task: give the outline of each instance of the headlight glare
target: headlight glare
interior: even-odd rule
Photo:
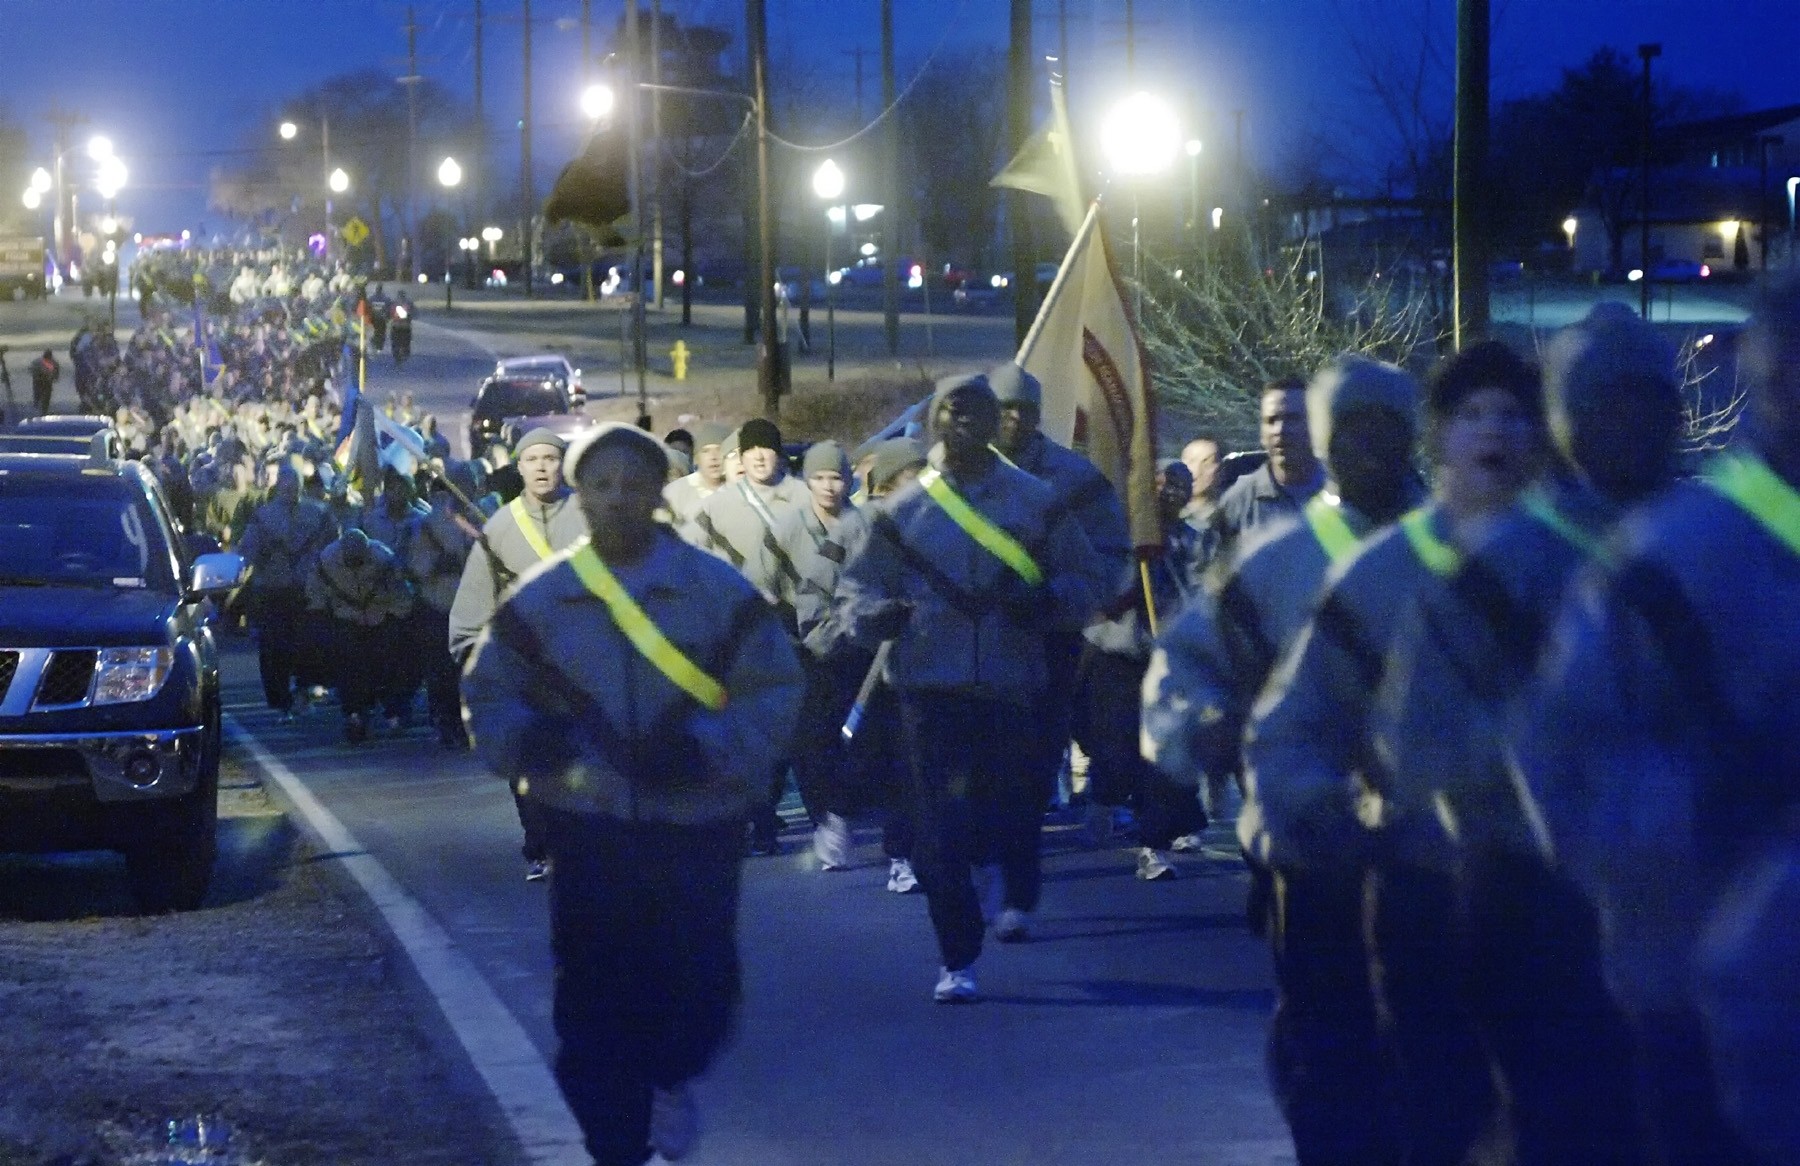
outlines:
[[[94,705],[136,702],[150,699],[158,693],[170,674],[174,659],[173,649],[167,646],[105,649],[99,655],[93,701]]]

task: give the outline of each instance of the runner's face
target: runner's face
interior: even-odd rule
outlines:
[[[999,424],[999,411],[992,396],[973,388],[958,388],[948,394],[938,408],[934,424],[948,451],[962,455],[985,448],[994,441]]]
[[[764,485],[771,483],[776,479],[779,465],[779,456],[775,450],[764,447],[757,447],[741,452],[744,474],[754,483]]]
[[[847,494],[847,483],[839,470],[826,470],[812,473],[807,478],[807,485],[817,509],[828,514],[836,514],[842,507]]]
[[[721,444],[715,443],[703,446],[696,450],[695,465],[703,480],[711,484],[716,484],[724,478],[724,461]]]
[[[539,445],[531,446],[519,459],[517,464],[528,494],[537,502],[549,501],[561,485],[561,452],[549,445]]]
[[[662,504],[662,475],[653,470],[646,459],[627,447],[605,446],[591,451],[581,462],[576,485],[579,502],[597,552],[603,556],[640,547],[654,532],[656,511]]]
[[[1453,510],[1466,514],[1490,513],[1506,508],[1529,482],[1537,469],[1540,446],[1537,422],[1513,394],[1498,388],[1483,388],[1468,395],[1442,423],[1437,440],[1442,469],[1441,483]]]

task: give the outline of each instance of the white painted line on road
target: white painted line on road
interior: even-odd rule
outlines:
[[[468,958],[459,951],[442,927],[359,842],[302,780],[229,713],[224,719],[234,738],[283,792],[310,830],[356,880],[407,953],[496,1101],[532,1166],[585,1166],[589,1161],[577,1123],[563,1101],[554,1076],[521,1026]]]

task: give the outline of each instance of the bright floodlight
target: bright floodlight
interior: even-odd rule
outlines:
[[[460,183],[462,176],[462,168],[454,158],[446,157],[441,163],[437,172],[438,182],[447,187],[454,187]]]
[[[31,174],[30,185],[33,190],[41,194],[49,191],[54,183],[52,177],[47,169],[39,167]]]
[[[97,162],[103,161],[113,156],[114,147],[110,139],[102,135],[96,135],[90,139],[87,145],[87,152],[90,158]]]
[[[122,160],[115,155],[109,154],[101,164],[99,173],[96,179],[96,187],[103,197],[110,200],[126,185],[128,174],[127,169]]]
[[[490,243],[494,243],[500,240],[503,236],[503,230],[497,226],[489,226],[484,228],[481,233],[482,239]]]
[[[282,139],[287,140],[292,140],[297,136],[298,130],[298,126],[292,121],[284,120],[279,127],[279,134]]]
[[[118,229],[118,221],[115,215],[107,215],[101,219],[101,224],[102,234],[111,235]]]
[[[348,174],[341,168],[336,168],[329,174],[328,185],[331,191],[335,193],[343,193],[348,189],[350,182]]]
[[[1203,143],[1200,139],[1192,138],[1185,143],[1185,151],[1189,157],[1197,157],[1203,152]]]
[[[813,176],[812,183],[815,194],[821,199],[829,202],[838,199],[843,193],[846,183],[845,173],[833,160],[827,159],[818,167]]]
[[[24,207],[29,210],[37,210],[41,204],[42,196],[38,190],[29,187],[23,192],[22,199]]]
[[[880,204],[855,204],[851,209],[857,222],[865,222],[881,212],[884,207]]]
[[[592,121],[599,121],[609,116],[614,108],[615,98],[612,88],[604,83],[594,83],[587,86],[582,92],[580,98],[580,107],[584,115]]]
[[[1573,236],[1576,232],[1578,228],[1578,221],[1575,216],[1571,215],[1566,217],[1562,224],[1562,228],[1566,234]]]
[[[1124,175],[1149,175],[1165,170],[1172,164],[1181,142],[1178,123],[1172,109],[1164,100],[1141,91],[1120,101],[1107,116],[1102,128],[1102,146],[1115,172]]]

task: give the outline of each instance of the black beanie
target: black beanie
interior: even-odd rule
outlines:
[[[1482,389],[1499,389],[1513,396],[1524,411],[1534,418],[1542,418],[1541,380],[1538,370],[1500,341],[1489,340],[1475,344],[1452,355],[1438,365],[1427,382],[1425,397],[1427,410],[1433,419],[1440,421],[1450,416],[1467,397]]]
[[[740,453],[757,448],[767,448],[780,454],[784,448],[779,428],[772,422],[759,417],[746,422],[740,427],[738,446]]]

